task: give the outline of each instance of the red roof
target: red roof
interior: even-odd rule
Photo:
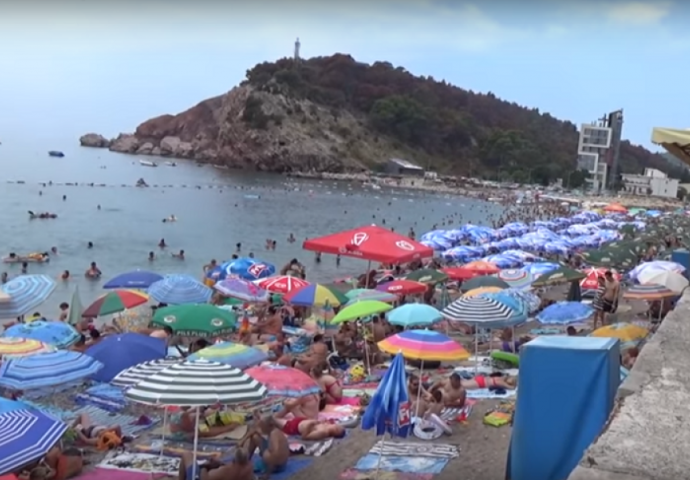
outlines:
[[[303,244],[303,248],[307,250],[344,256],[385,263],[403,263],[433,256],[433,249],[399,234],[378,226],[370,225],[322,237],[306,240]]]

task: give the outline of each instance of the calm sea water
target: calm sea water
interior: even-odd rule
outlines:
[[[320,282],[362,273],[367,266],[363,261],[344,259],[338,268],[333,257],[324,256],[320,265],[313,262],[313,253],[301,250],[301,242],[306,238],[386,220],[386,225],[406,234],[412,226],[419,235],[455,212],[461,212],[465,222],[481,223],[490,214],[499,213],[500,207],[471,199],[396,189],[372,190],[343,182],[324,182],[288,179],[277,175],[258,175],[198,166],[194,162],[177,161],[177,167],[161,166],[154,168],[139,166],[139,158],[75,146],[13,144],[4,138],[0,150],[0,201],[0,254],[47,251],[54,245],[61,253],[47,264],[30,264],[29,273],[44,273],[57,278],[64,269],[75,275],[68,283],[59,281],[56,291],[41,311],[49,317],[61,301],[68,301],[77,284],[85,306],[102,292],[101,284],[83,279],[83,273],[92,261],[98,262],[106,280],[119,273],[138,268],[149,269],[163,273],[188,273],[201,277],[201,266],[213,258],[219,261],[229,258],[235,250],[235,244],[241,241],[243,255],[253,251],[256,257],[280,266],[294,256],[307,265],[308,279]],[[29,220],[28,210],[57,213],[59,218],[52,220]],[[20,265],[4,264],[1,268],[12,276],[19,274]],[[269,237],[278,241],[276,251],[265,251],[265,242]],[[46,152],[51,149],[61,149],[67,155],[63,158],[51,158]],[[175,260],[169,252],[185,249],[186,261]],[[132,187],[141,176],[153,187],[148,188]],[[175,223],[162,223],[161,219],[174,214],[179,220]],[[166,252],[158,249],[157,244],[162,237],[169,246]],[[159,255],[153,263],[147,260],[149,250]],[[299,240],[292,244],[287,243],[289,232]],[[94,243],[94,249],[86,249],[89,241]],[[54,186],[39,185],[52,181]],[[106,186],[88,186],[89,182]]]

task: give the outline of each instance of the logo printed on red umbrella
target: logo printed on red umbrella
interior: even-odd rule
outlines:
[[[411,420],[410,415],[411,405],[409,401],[405,401],[407,402],[403,402],[399,405],[398,420],[398,424],[400,427],[410,425]]]
[[[403,286],[399,285],[392,285],[385,288],[389,291],[395,291],[402,290],[403,288]]]
[[[250,266],[247,270],[249,274],[256,278],[259,278],[263,272],[267,269],[266,265],[259,263],[255,263]]]
[[[415,250],[415,246],[408,242],[404,240],[399,240],[397,241],[396,242],[396,246],[401,249],[404,250],[409,251],[413,251]]]
[[[351,242],[353,245],[360,246],[369,238],[367,233],[362,232],[358,232],[353,235],[352,242]]]

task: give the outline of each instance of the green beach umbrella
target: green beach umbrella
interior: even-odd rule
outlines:
[[[448,280],[448,276],[443,272],[439,270],[433,269],[420,269],[411,272],[404,277],[402,277],[406,280],[416,281],[422,283],[430,283],[434,284],[444,282]]]
[[[637,255],[628,249],[622,248],[611,247],[600,250],[585,252],[582,255],[583,259],[590,265],[607,268],[608,267],[629,268],[633,266],[637,263]]]
[[[167,326],[171,328],[176,335],[191,337],[211,337],[231,333],[234,329],[237,322],[237,315],[233,312],[208,304],[187,304],[161,308],[157,310],[152,319],[152,324],[162,327]]]
[[[506,282],[496,277],[492,276],[478,276],[463,282],[461,286],[461,292],[467,292],[479,288],[492,287],[504,289],[510,288],[510,285]]]
[[[368,300],[366,301],[360,301],[342,309],[330,322],[332,324],[338,324],[346,321],[350,321],[389,311],[393,309],[393,307],[386,303],[374,300]]]
[[[78,287],[75,287],[70,304],[69,309],[69,315],[67,321],[67,323],[73,326],[77,325],[81,321],[83,313],[83,308],[80,297]]]
[[[579,271],[566,267],[562,267],[542,275],[536,280],[532,284],[533,287],[540,287],[549,285],[553,285],[576,281],[586,278],[585,274]]]

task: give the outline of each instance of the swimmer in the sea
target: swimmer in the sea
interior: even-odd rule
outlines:
[[[154,261],[155,259],[155,255],[153,251],[150,251],[148,256],[148,260],[150,261]]]
[[[165,248],[167,246],[163,237],[159,242],[158,245],[161,248]]]
[[[94,246],[93,242],[89,241],[87,244],[87,248],[90,249],[92,249]]]
[[[67,280],[70,278],[70,274],[69,270],[64,270],[60,277],[62,281]]]
[[[173,253],[171,254],[173,258],[178,258],[176,259],[184,260],[185,256],[185,251],[183,250],[181,250],[177,253]]]
[[[97,266],[96,262],[91,262],[90,267],[86,270],[85,275],[87,278],[96,279],[101,277],[102,273],[98,267]]]

